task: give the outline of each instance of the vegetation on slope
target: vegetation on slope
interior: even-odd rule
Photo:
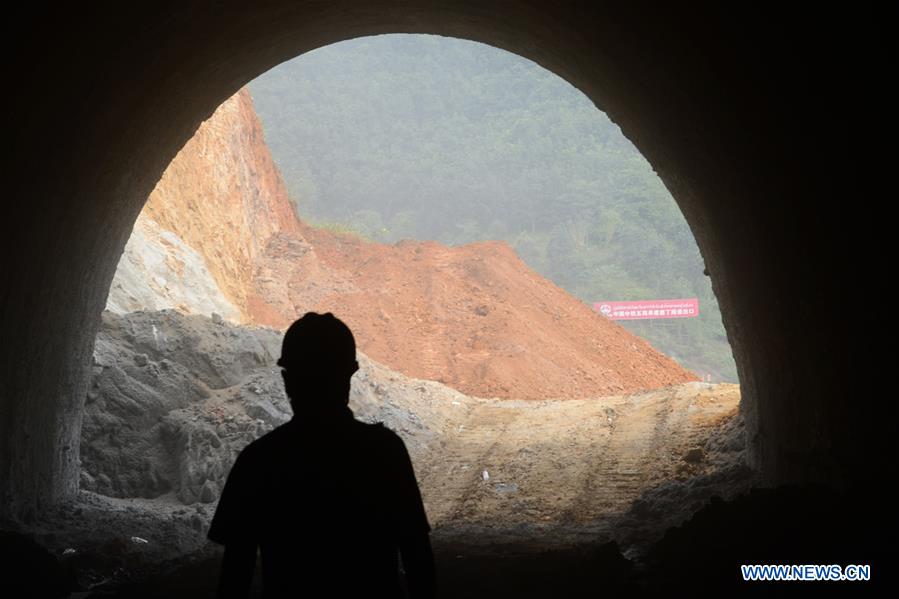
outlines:
[[[390,243],[404,238],[431,239],[452,245],[487,239],[506,239],[530,266],[583,301],[700,297],[699,319],[628,322],[623,325],[699,374],[712,373],[716,380],[736,381],[736,372],[715,299],[696,243],[677,205],[645,159],[612,122],[574,87],[530,61],[482,44],[433,36],[392,35],[358,39],[320,49],[279,66],[249,85],[269,145],[302,217],[356,230],[366,238]]]

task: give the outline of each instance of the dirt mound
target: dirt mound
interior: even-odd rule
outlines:
[[[359,348],[381,363],[412,377],[439,381],[469,395],[517,399],[584,398],[635,392],[696,380],[695,376],[618,325],[607,320],[526,266],[506,243],[489,241],[453,248],[430,242],[402,242],[394,245],[378,244],[306,226],[297,218],[267,147],[249,95],[244,89],[220,107],[173,160],[150,197],[136,229],[144,239],[132,241],[113,284],[109,308],[126,311],[167,307],[207,316],[216,311],[228,320],[283,328],[307,310],[332,311],[347,322],[356,334]]]
[[[359,347],[374,359],[410,376],[439,381],[469,395],[518,399],[584,398],[634,392],[697,380],[695,376],[639,338],[604,317],[528,267],[505,242],[488,241],[452,248],[433,242],[406,241],[391,245],[367,242],[351,236],[303,226],[301,237],[286,235],[272,237],[266,252],[267,262],[257,272],[257,294],[249,303],[252,320],[282,327],[307,310],[334,312],[354,330]]]
[[[694,382],[635,395],[619,395],[587,400],[537,401],[487,399],[466,396],[438,382],[412,379],[387,368],[359,353],[360,370],[352,378],[350,405],[359,420],[384,423],[402,437],[412,457],[431,524],[444,535],[509,541],[525,535],[552,543],[609,534],[610,528],[639,539],[680,522],[710,494],[745,487],[746,477],[726,478],[742,461],[743,431],[722,426],[735,418],[740,397],[736,385],[710,385]],[[93,383],[86,402],[81,444],[82,489],[113,497],[158,500],[166,504],[211,505],[219,494],[237,453],[252,441],[292,417],[275,362],[281,335],[272,329],[236,325],[202,316],[187,316],[168,310],[120,315],[105,312],[95,348]],[[613,525],[612,519],[640,501],[639,517]],[[186,522],[200,533],[210,514],[203,508],[200,521]]]
[[[81,442],[81,489],[113,497],[170,498],[184,504],[215,502],[237,453],[254,440],[290,419],[292,414],[275,361],[280,353],[281,333],[268,328],[236,325],[217,319],[167,310],[120,315],[105,311],[95,344],[92,386],[86,399]],[[350,406],[358,419],[384,423],[403,436],[411,455],[418,457],[444,433],[443,424],[465,397],[438,383],[411,379],[381,366],[358,353],[360,368],[351,381]]]

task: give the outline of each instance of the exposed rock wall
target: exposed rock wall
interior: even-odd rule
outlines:
[[[247,292],[252,289],[256,263],[272,234],[296,232],[299,225],[276,167],[265,144],[261,125],[254,111],[248,91],[243,89],[222,104],[185,145],[168,167],[147,201],[114,279],[107,307],[114,310],[172,308],[195,313],[219,312],[231,320],[247,321]],[[157,254],[166,264],[167,274],[179,274],[179,262],[200,275],[200,289],[186,276],[166,277],[166,284],[159,284],[160,269],[154,266],[158,260],[141,259],[146,254]],[[144,245],[133,237],[147,234],[147,230],[155,232]],[[148,287],[158,296],[145,293]],[[218,289],[209,286],[210,277]]]
[[[95,347],[92,385],[86,401],[81,446],[81,488],[110,496],[152,498],[171,493],[180,503],[215,502],[237,453],[250,442],[288,420],[292,414],[275,361],[280,352],[281,333],[268,328],[240,326],[198,315],[186,315],[171,310],[120,315],[105,311]],[[444,419],[436,410],[449,410],[462,395],[437,383],[413,380],[388,370],[359,354],[360,370],[353,378],[350,406],[359,419],[384,422],[403,435],[412,455],[420,455],[433,441]]]
[[[209,315],[216,313],[229,320],[237,322],[243,320],[242,313],[224,294],[206,264],[206,259],[171,231],[162,229],[158,223],[148,216],[141,214],[136,223],[117,268],[107,301],[107,309],[117,313],[126,313],[141,310],[176,309],[185,313],[197,313]]]

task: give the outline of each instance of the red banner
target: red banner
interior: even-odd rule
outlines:
[[[699,312],[698,298],[690,298],[688,299],[654,300],[644,301],[618,301],[598,302],[594,303],[594,309],[601,314],[612,320],[666,319],[671,318],[693,318],[698,316]]]

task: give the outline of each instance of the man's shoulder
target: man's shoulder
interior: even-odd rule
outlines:
[[[369,443],[390,450],[399,450],[405,447],[403,440],[398,434],[382,422],[376,422],[370,423],[356,420],[354,424],[354,428],[358,436],[363,438]]]
[[[313,441],[321,436],[322,431],[317,429],[314,433],[288,422],[249,443],[239,454],[238,459],[244,462],[254,462],[258,460],[269,460],[274,455],[289,450],[298,444]],[[371,423],[353,419],[348,425],[332,431],[337,436],[330,439],[335,441],[341,437],[352,445],[381,449],[389,451],[405,451],[405,445],[401,437],[382,422]]]
[[[246,445],[240,452],[238,458],[251,459],[255,456],[265,454],[277,448],[281,445],[291,440],[294,435],[289,428],[290,421],[279,426],[257,438]]]
[[[358,420],[355,420],[356,426],[373,436],[387,440],[394,441],[401,440],[398,434],[391,429],[384,423],[379,421],[370,423]]]

